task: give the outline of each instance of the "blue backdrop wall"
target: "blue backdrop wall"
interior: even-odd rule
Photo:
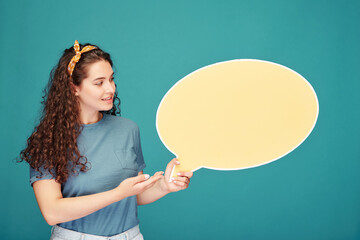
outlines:
[[[138,207],[142,231],[146,240],[177,239],[294,239],[360,239],[360,227],[360,94],[360,46],[360,1],[310,1],[266,0],[218,1],[214,0],[178,1],[155,0],[121,1],[117,0],[97,1],[22,1],[0,1],[0,54],[1,160],[1,212],[0,225],[1,239],[48,239],[50,228],[43,219],[37,205],[29,180],[28,166],[24,163],[18,164],[14,161],[38,121],[42,91],[48,80],[49,73],[64,49],[72,45],[75,40],[97,44],[113,55],[119,94],[122,101],[122,115],[137,122],[140,128],[144,155],[148,166],[145,171],[150,174],[165,168],[167,162],[173,157],[161,143],[156,133],[155,122],[156,111],[162,97],[173,84],[189,73],[201,67],[221,61],[244,58],[259,59],[278,63],[297,71],[311,83],[318,95],[320,110],[317,125],[304,143],[284,158],[260,167],[238,171],[216,171],[204,169],[195,172],[190,188],[184,191],[167,196],[152,204]]]

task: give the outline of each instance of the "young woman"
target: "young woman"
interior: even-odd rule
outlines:
[[[158,172],[151,176],[142,173],[145,166],[140,141],[139,130],[136,124],[130,120],[114,115],[119,112],[120,101],[117,96],[116,88],[110,55],[96,46],[87,44],[80,46],[76,40],[75,45],[65,50],[57,66],[53,69],[43,102],[44,108],[42,117],[39,124],[27,141],[27,147],[20,154],[20,159],[30,163],[30,182],[33,187],[36,198],[42,214],[49,225],[55,225],[52,230],[51,239],[110,239],[143,239],[142,235],[139,230],[137,214],[137,205],[144,205],[155,201],[169,193],[174,192],[187,188],[192,176],[191,172],[180,173],[178,177],[169,181],[172,168],[179,163],[176,158],[170,161],[164,173]]]

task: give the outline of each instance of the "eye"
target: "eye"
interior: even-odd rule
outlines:
[[[113,76],[110,80],[111,82],[114,81],[114,77]]]
[[[98,81],[100,82],[96,82],[95,85],[99,86],[103,84],[103,81]]]

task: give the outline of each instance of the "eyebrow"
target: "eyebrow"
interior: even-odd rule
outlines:
[[[99,77],[94,79],[93,80],[93,81],[107,79],[104,77]],[[110,77],[113,77],[114,73],[115,72],[113,72]]]

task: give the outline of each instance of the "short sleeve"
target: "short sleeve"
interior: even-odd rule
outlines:
[[[136,130],[134,146],[134,149],[137,156],[136,161],[139,167],[138,170],[138,172],[142,171],[146,166],[143,155],[141,146],[140,133],[139,129],[137,126]]]
[[[39,171],[37,171],[30,166],[30,185],[32,186],[34,182],[39,181],[37,180],[54,179],[54,178],[49,171],[45,170],[42,166],[40,169],[42,173],[42,176]]]

